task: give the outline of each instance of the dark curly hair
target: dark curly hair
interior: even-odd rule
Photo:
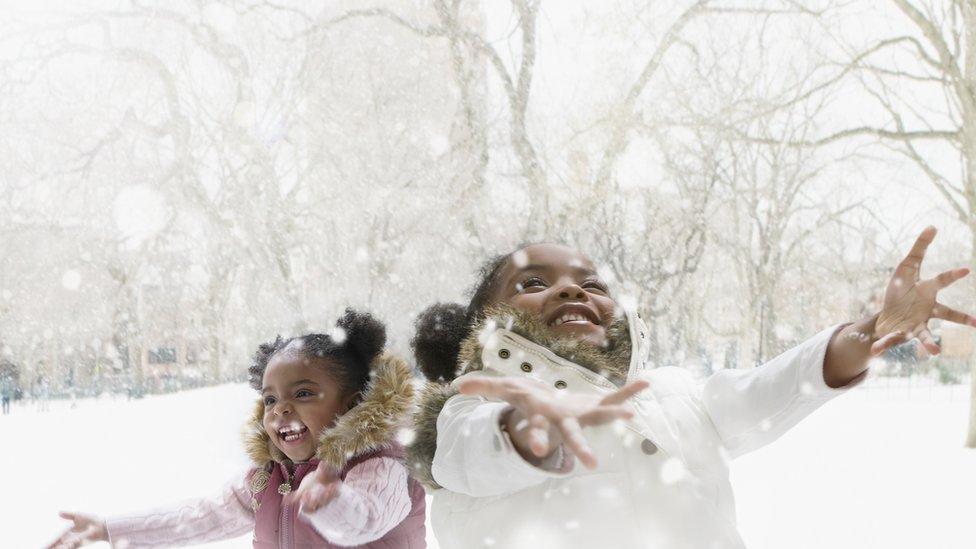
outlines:
[[[370,365],[378,354],[382,352],[386,342],[386,330],[383,324],[368,313],[363,313],[347,308],[336,324],[343,336],[316,333],[285,339],[278,335],[274,342],[260,344],[248,369],[249,383],[254,389],[261,391],[264,373],[270,360],[279,352],[284,351],[309,359],[329,358],[336,366],[331,372],[346,394],[351,394],[365,389],[370,376]]]
[[[467,306],[456,303],[437,303],[422,311],[415,321],[415,334],[410,343],[419,368],[428,379],[442,381],[449,381],[456,377],[458,355],[463,340],[467,338],[474,326],[481,320],[499,274],[515,253],[529,246],[542,243],[529,243],[520,245],[510,252],[489,258],[478,271],[478,282],[470,292],[471,297]]]

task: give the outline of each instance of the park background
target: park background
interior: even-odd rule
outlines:
[[[0,417],[1,462],[12,496],[0,502],[3,546],[37,547],[60,531],[59,507],[113,513],[210,493],[244,464],[237,435],[252,395],[242,382],[255,345],[276,335],[326,330],[345,305],[369,309],[388,322],[391,348],[408,357],[413,318],[435,300],[463,300],[481,262],[522,242],[552,240],[578,247],[594,259],[620,299],[638,306],[648,319],[653,364],[685,366],[701,377],[721,368],[753,368],[826,326],[877,312],[885,281],[923,226],[939,227],[922,275],[976,262],[976,5],[970,0],[535,1],[523,0],[286,1],[0,1],[0,13],[0,379],[13,398],[12,413]],[[788,433],[779,443],[741,459],[732,468],[742,532],[750,547],[971,547],[975,540],[966,525],[976,492],[974,332],[934,320],[943,353],[933,358],[912,341],[873,363],[870,380]],[[965,279],[943,293],[942,301],[966,312],[976,309],[973,280]]]

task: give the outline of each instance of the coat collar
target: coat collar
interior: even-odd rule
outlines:
[[[631,378],[643,367],[647,357],[647,328],[635,312],[627,311],[607,327],[607,346],[599,347],[575,339],[557,335],[547,326],[529,313],[502,304],[493,306],[487,310],[483,319],[473,329],[471,333],[462,343],[459,355],[457,374],[461,375],[486,368],[481,357],[485,345],[496,330],[503,329],[510,331],[534,344],[544,348],[561,358],[572,362],[604,377],[613,383],[619,385]]]
[[[634,378],[645,366],[648,356],[647,329],[637,312],[627,310],[608,327],[608,345],[604,348],[598,348],[573,339],[557,337],[547,326],[528,314],[507,306],[497,306],[488,310],[483,320],[476,325],[462,344],[455,370],[445,377],[445,381],[451,382],[459,375],[485,369],[481,353],[496,333],[507,330],[524,339],[528,345],[538,346],[544,355],[571,362],[601,378],[593,380],[598,384],[606,386]],[[432,474],[432,464],[437,445],[437,419],[446,402],[458,392],[453,384],[434,381],[425,384],[414,417],[415,437],[406,449],[412,475],[432,491],[440,488]]]
[[[316,458],[330,465],[336,470],[342,470],[348,461],[356,456],[379,450],[392,445],[403,420],[412,406],[414,391],[411,369],[400,359],[389,353],[383,353],[374,360],[370,367],[370,380],[359,404],[340,416],[333,425],[324,429],[320,435]],[[290,460],[272,443],[263,426],[264,407],[263,400],[259,398],[244,431],[244,440],[246,452],[256,467],[266,468],[273,462],[283,463]]]

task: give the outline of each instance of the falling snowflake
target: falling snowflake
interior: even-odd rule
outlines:
[[[677,458],[671,457],[666,460],[662,465],[660,472],[660,480],[666,485],[672,485],[684,479],[687,473],[687,470],[683,463]]]
[[[442,135],[435,135],[429,140],[429,145],[431,152],[434,156],[440,156],[448,151],[450,144],[448,139]]]
[[[81,277],[77,270],[67,270],[62,276],[61,282],[63,287],[74,292],[79,289],[81,282]]]
[[[414,429],[408,428],[403,428],[398,431],[397,435],[397,439],[401,444],[405,446],[410,444],[414,441],[416,437],[416,433]]]
[[[518,269],[524,269],[528,264],[528,260],[527,253],[523,250],[518,250],[511,255],[511,260],[514,267]]]

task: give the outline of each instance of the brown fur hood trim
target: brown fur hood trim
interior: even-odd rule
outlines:
[[[505,328],[535,343],[545,347],[557,355],[604,376],[618,384],[625,380],[629,369],[632,343],[626,317],[616,319],[607,329],[608,343],[605,348],[599,348],[576,339],[560,337],[553,333],[551,329],[532,315],[505,305],[496,305],[486,311],[485,319],[475,326],[471,333],[462,343],[459,354],[457,371],[461,374],[485,369],[481,359],[481,352],[486,335],[499,328]],[[412,474],[429,489],[440,489],[439,485],[433,479],[431,468],[437,440],[437,417],[447,400],[459,392],[451,384],[428,382],[421,393],[419,406],[413,418],[415,437],[406,450]]]
[[[485,318],[462,343],[459,355],[459,371],[463,374],[485,368],[480,359],[484,338],[496,329],[504,328],[548,349],[558,356],[562,357],[618,383],[626,379],[630,364],[631,344],[628,324],[626,318],[618,318],[607,327],[607,346],[602,348],[589,344],[577,339],[557,335],[551,329],[532,314],[502,304],[487,308]]]
[[[386,447],[394,441],[404,419],[412,409],[414,390],[411,368],[393,354],[381,353],[370,366],[370,380],[359,404],[340,416],[336,422],[321,433],[316,457],[337,470],[341,470],[350,458]],[[266,467],[273,461],[282,462],[288,459],[271,441],[263,427],[264,404],[262,399],[258,399],[253,415],[245,426],[244,441],[246,452],[253,463],[259,467]]]

